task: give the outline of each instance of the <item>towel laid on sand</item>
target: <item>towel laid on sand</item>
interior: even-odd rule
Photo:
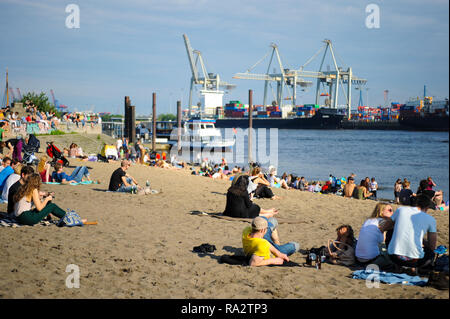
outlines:
[[[66,185],[84,185],[93,184],[97,184],[97,182],[93,181],[81,181],[83,182],[69,183]],[[61,183],[57,182],[45,182],[42,184],[48,184],[61,185]]]
[[[5,227],[11,227],[13,228],[25,226],[27,225],[20,224],[15,218],[4,213],[0,213],[0,226]],[[45,221],[43,220],[38,223],[32,226],[41,225],[48,226],[57,224],[57,221]]]
[[[428,283],[428,278],[422,278],[418,276],[411,276],[403,273],[401,274],[386,272],[382,272],[374,270],[358,270],[353,272],[352,279],[358,279],[367,280],[365,279],[374,280],[378,280],[383,283],[390,284],[399,284],[420,286],[424,286]]]

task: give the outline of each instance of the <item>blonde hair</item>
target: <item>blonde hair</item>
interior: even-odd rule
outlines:
[[[14,173],[18,175],[22,174],[21,173],[21,172],[23,165],[22,163],[17,163],[14,168]]]
[[[37,167],[38,172],[41,173],[44,171],[46,163],[48,159],[49,158],[45,155],[43,155],[40,159],[40,160]]]
[[[252,167],[251,174],[253,176],[258,175],[261,171],[262,170],[258,167],[254,167],[253,169]]]
[[[372,213],[371,218],[383,218],[382,213],[385,208],[385,207],[390,206],[390,204],[382,203],[378,203],[375,207],[373,212]]]

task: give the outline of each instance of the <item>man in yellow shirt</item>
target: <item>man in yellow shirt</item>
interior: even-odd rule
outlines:
[[[266,219],[259,216],[253,219],[251,227],[246,227],[243,232],[242,241],[244,252],[246,256],[250,257],[249,264],[251,266],[276,265],[282,265],[284,261],[290,261],[287,255],[282,253],[275,248],[270,242],[263,238],[267,231],[268,227],[268,223]]]

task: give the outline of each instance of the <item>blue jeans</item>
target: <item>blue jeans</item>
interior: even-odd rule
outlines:
[[[274,247],[282,253],[286,254],[287,256],[291,255],[299,250],[299,244],[295,242],[290,242],[282,245],[278,245],[273,242],[272,236],[272,232],[276,229],[278,225],[278,221],[273,217],[269,218],[267,218],[264,216],[259,216],[265,218],[268,222],[268,228],[266,233],[263,238],[270,242]]]
[[[76,167],[70,176],[70,180],[74,180],[79,183],[81,182],[83,177],[86,176],[86,177],[89,176],[89,172],[87,167],[85,166],[80,166]]]
[[[137,187],[132,185],[133,186],[126,186],[123,184],[115,191],[120,192],[126,192],[131,193],[131,191],[137,189]],[[131,178],[127,178],[126,180],[128,184],[132,184],[132,180]]]

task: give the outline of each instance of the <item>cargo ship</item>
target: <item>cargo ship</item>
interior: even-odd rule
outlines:
[[[408,102],[400,108],[399,117],[399,122],[401,126],[408,130],[429,131],[449,131],[449,99],[433,101],[432,97],[426,97],[422,100],[412,101]]]
[[[281,109],[277,106],[268,106],[266,107],[259,105],[254,106],[252,113],[252,125],[254,129],[261,128],[296,129],[338,129],[342,128],[343,119],[345,114],[337,109],[321,107],[313,104],[306,104],[304,105]],[[230,101],[230,103],[226,104],[224,110],[217,108],[215,127],[219,128],[248,128],[249,123],[248,112],[248,106],[242,104],[238,101]]]

